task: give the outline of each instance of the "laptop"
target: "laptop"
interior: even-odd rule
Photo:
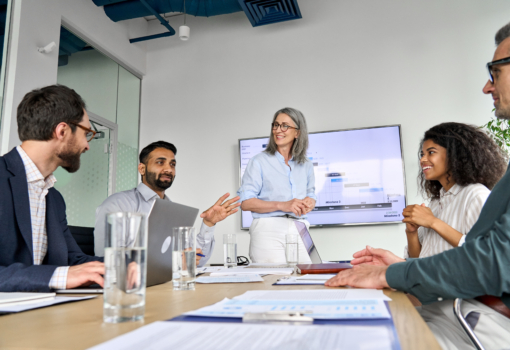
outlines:
[[[158,198],[154,203],[150,213],[149,212],[148,231],[147,260],[147,278],[146,285],[147,287],[168,282],[172,279],[173,232],[173,227],[189,226],[193,226],[200,209],[186,206]],[[101,293],[104,291],[99,285],[95,284],[87,287],[80,287],[72,289],[57,290],[56,293]]]
[[[311,260],[313,264],[321,264],[322,261],[317,250],[309,232],[307,226],[303,222],[299,221],[294,221],[300,236]]]

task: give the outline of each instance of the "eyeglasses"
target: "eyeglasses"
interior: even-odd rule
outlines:
[[[72,124],[86,131],[87,132],[86,134],[87,142],[90,142],[95,136],[97,132],[84,126],[77,123],[71,122],[68,123],[71,124]]]
[[[286,124],[279,124],[278,122],[274,122],[273,124],[272,122],[272,129],[276,131],[279,128],[279,126],[282,132],[286,132],[289,128],[299,130],[299,128],[293,127]]]
[[[510,63],[510,57],[507,57],[505,58],[487,63],[487,65],[486,65],[491,83],[494,83],[494,77],[492,73],[492,66],[497,65],[508,63]]]

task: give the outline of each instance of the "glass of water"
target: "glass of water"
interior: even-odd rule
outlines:
[[[296,234],[286,234],[286,260],[289,267],[291,267],[295,268],[299,260],[298,237],[300,237]]]
[[[118,212],[107,215],[104,257],[105,270],[104,281],[104,322],[114,323],[143,320],[145,308],[146,276],[147,225],[146,215],[139,213]]]
[[[232,268],[237,267],[237,251],[236,234],[223,234],[224,254],[224,267],[227,268]]]
[[[173,227],[174,246],[172,267],[173,273],[173,290],[195,290],[196,272],[196,242],[195,229],[192,227]]]

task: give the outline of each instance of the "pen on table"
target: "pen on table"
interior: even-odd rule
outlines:
[[[201,257],[205,257],[206,256],[200,253],[196,253],[196,255]]]

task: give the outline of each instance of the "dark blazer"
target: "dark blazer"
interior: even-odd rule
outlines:
[[[18,152],[15,148],[0,158],[0,292],[50,292],[49,282],[56,268],[62,266],[69,266],[81,264],[92,261],[102,261],[102,258],[85,255],[78,246],[68,229],[65,204],[63,197],[56,189],[51,188],[46,195],[46,225],[48,241],[48,249],[42,265],[34,265],[33,256],[31,217],[29,203],[28,186],[24,164]]]

